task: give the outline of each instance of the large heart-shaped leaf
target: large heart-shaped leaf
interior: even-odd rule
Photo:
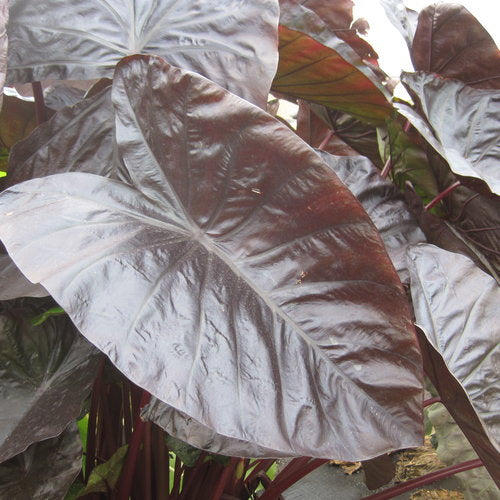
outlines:
[[[460,424],[474,447],[477,435],[485,434],[491,444],[490,454],[496,457],[496,465],[500,457],[500,384],[498,368],[500,361],[500,330],[498,326],[498,305],[500,301],[500,289],[494,279],[481,271],[466,257],[426,244],[413,247],[408,251],[412,298],[417,322],[429,341],[442,358],[448,370],[461,385],[480,422],[480,429],[475,426],[475,422],[464,419]],[[454,392],[450,389],[442,394],[446,404],[458,404],[458,397],[453,401],[448,397]],[[496,468],[496,479],[500,479]]]
[[[219,0],[213,3],[202,0],[131,0],[125,3],[119,0],[88,0],[84,2],[68,2],[64,0],[11,0],[10,5],[10,19],[8,31],[11,44],[7,79],[9,83],[35,81],[50,78],[74,80],[111,77],[115,66],[122,57],[132,54],[155,54],[165,57],[171,64],[197,71],[242,97],[264,108],[277,62],[276,41],[277,40],[278,0]]]
[[[279,65],[272,89],[277,92],[345,111],[360,119],[380,126],[390,113],[389,94],[377,80],[376,76],[353,50],[350,46],[336,36],[315,13],[306,9],[294,0],[286,0],[287,7],[281,11],[279,35]]]
[[[220,434],[292,455],[370,458],[393,448],[413,446],[421,441],[421,368],[409,310],[401,285],[376,232],[363,209],[320,158],[279,121],[200,76],[168,65],[158,57],[134,56],[119,64],[113,86],[118,146],[134,186],[85,173],[67,173],[21,183],[1,193],[0,233],[12,257],[29,278],[43,283],[88,338],[101,348],[127,376],[163,401]]]
[[[379,231],[388,253],[394,266],[403,282],[409,282],[409,276],[406,261],[406,251],[408,245],[426,241],[425,237],[405,203],[401,194],[391,181],[382,178],[379,171],[367,158],[360,156],[351,156],[339,158],[322,151],[317,152],[340,178],[362,205]]]
[[[434,75],[420,72],[414,74],[403,73],[402,80],[419,104],[424,115],[432,127],[436,136],[413,114],[405,114],[429,142],[447,161],[454,173],[460,176],[478,179],[487,185],[493,193],[500,194],[500,176],[498,166],[500,155],[500,125],[498,119],[500,111],[500,92],[494,90],[474,89],[458,81],[439,78]],[[399,112],[405,113],[404,107],[400,107]]]
[[[82,402],[88,393],[94,378],[99,352],[83,337],[79,334],[66,316],[50,317],[39,326],[33,326],[28,318],[38,315],[53,305],[53,301],[45,299],[21,299],[16,301],[1,302],[0,317],[0,462],[22,452],[32,443],[56,436],[79,414]]]
[[[31,135],[14,146],[10,154],[7,177],[0,184],[4,188],[30,179],[68,171],[80,171],[115,177],[123,177],[123,169],[114,154],[114,128],[114,113],[111,101],[111,89],[107,88],[94,97],[86,99],[71,107],[64,108],[55,114],[52,119],[38,127]]]
[[[75,423],[71,423],[61,435],[32,445],[23,453],[14,457],[8,461],[0,464],[0,498],[20,500],[62,500],[81,468],[82,449],[78,429]]]
[[[491,36],[472,14],[463,5],[438,3],[427,7],[420,12],[411,53],[415,69],[438,74],[444,77],[458,79],[470,86],[478,88],[500,89],[500,52]]]
[[[400,31],[408,46],[411,49],[417,27],[418,19],[418,12],[405,6],[404,0],[380,0],[388,18],[395,27]]]

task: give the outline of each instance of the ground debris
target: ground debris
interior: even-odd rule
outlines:
[[[441,500],[464,500],[465,496],[461,492],[442,489],[436,490],[427,490],[423,489],[411,494],[410,499],[413,500],[434,500],[432,499]]]
[[[407,481],[424,475],[434,471],[439,470],[445,467],[444,463],[440,461],[435,450],[432,445],[429,437],[426,437],[424,446],[418,448],[406,450],[397,454],[395,481],[398,483]],[[445,497],[434,497],[437,498],[447,498]]]
[[[328,463],[332,465],[340,466],[344,473],[348,475],[352,475],[353,473],[358,471],[361,470],[362,466],[361,462],[348,462],[337,460],[333,460]]]

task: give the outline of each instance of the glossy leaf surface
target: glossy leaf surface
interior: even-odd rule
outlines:
[[[0,182],[0,186],[5,188],[26,180],[63,172],[80,171],[106,176],[119,177],[119,163],[113,155],[114,149],[114,113],[111,101],[111,89],[106,89],[96,96],[82,101],[74,106],[65,108],[55,114],[53,118],[40,126],[29,136],[13,148],[9,159],[8,176]]]
[[[462,385],[481,422],[482,430],[477,428],[476,432],[485,432],[496,451],[500,453],[500,388],[498,366],[500,362],[500,330],[498,326],[498,305],[500,301],[500,289],[494,279],[481,271],[466,257],[446,251],[431,245],[419,245],[410,249],[408,253],[409,259],[408,263],[411,276],[411,289],[416,321],[432,345],[442,357],[449,371]]]
[[[411,49],[417,27],[418,19],[418,14],[416,11],[405,6],[404,0],[380,0],[388,18],[395,27],[400,31],[408,46]]]
[[[382,178],[378,170],[367,158],[360,156],[353,156],[338,158],[322,151],[318,151],[322,158],[340,178],[362,205],[379,231],[388,253],[394,266],[403,282],[409,282],[409,277],[406,260],[406,251],[409,245],[426,241],[425,237],[398,190],[391,181]]]
[[[463,5],[438,3],[427,7],[420,12],[418,22],[411,53],[415,69],[459,80],[466,84],[477,88],[500,89],[500,52],[491,36],[473,15]]]
[[[272,87],[274,91],[337,109],[345,111],[358,118],[370,123],[381,124],[390,111],[389,96],[374,74],[363,62],[350,46],[336,36],[315,13],[304,8],[293,0],[288,0],[289,7],[281,12],[279,34],[279,65]]]
[[[3,192],[0,233],[12,257],[30,279],[42,282],[81,330],[135,383],[217,433],[292,455],[370,458],[391,449],[419,444],[421,437],[421,371],[419,354],[404,293],[376,231],[360,205],[319,157],[279,121],[198,75],[170,66],[158,58],[137,56],[125,59],[118,67],[113,86],[118,146],[134,186],[89,174],[69,173],[28,181]],[[35,264],[33,253],[46,264],[41,268]]]
[[[76,423],[72,423],[61,435],[32,445],[22,454],[17,455],[8,461],[0,464],[0,498],[20,500],[63,500],[71,484],[81,468],[82,447]]]
[[[12,0],[10,4],[10,19],[8,31],[10,40],[8,83],[27,82],[47,79],[74,80],[112,77],[115,66],[120,59],[131,54],[154,54],[166,58],[171,64],[201,73],[244,98],[264,108],[277,61],[276,44],[279,9],[277,0],[220,0],[216,2],[201,0],[188,0],[181,2],[174,0],[131,0],[125,4],[119,0],[90,0],[83,2],[68,2],[64,0]]]
[[[0,462],[22,452],[32,443],[56,436],[79,414],[82,402],[90,390],[94,376],[99,353],[87,340],[78,333],[67,317],[61,316],[48,318],[39,326],[33,326],[29,320],[53,306],[53,301],[45,299],[20,299],[20,300],[1,303],[0,330]]]
[[[454,173],[462,177],[471,177],[483,181],[493,193],[500,194],[500,175],[498,167],[500,156],[500,125],[498,119],[500,112],[500,91],[491,90],[473,89],[457,81],[442,79],[430,74],[420,72],[415,74],[403,73],[402,80],[411,93],[418,101],[422,111],[435,133],[436,137],[417,119],[411,116],[411,121],[429,142],[447,161]]]

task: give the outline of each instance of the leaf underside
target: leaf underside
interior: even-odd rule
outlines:
[[[119,63],[113,85],[118,150],[133,185],[84,173],[66,173],[18,184],[1,194],[0,234],[15,262],[31,280],[42,282],[84,335],[106,353],[129,378],[162,400],[215,432],[292,456],[340,457],[347,460],[372,457],[396,448],[418,445],[421,439],[421,366],[409,310],[403,290],[376,231],[363,209],[321,159],[279,121],[198,75],[170,66],[158,57],[134,56]],[[45,263],[43,267],[34,265],[34,254]]]
[[[68,2],[64,0],[11,0],[10,5],[10,20],[8,28],[10,44],[7,80],[9,84],[44,80],[51,78],[62,80],[85,80],[103,77],[112,77],[114,68],[120,59],[131,54],[155,54],[165,57],[171,64],[189,69],[200,73],[259,106],[264,107],[277,63],[276,32],[279,11],[277,0],[255,0],[242,2],[238,0],[221,0],[214,2],[199,0],[180,1],[176,0],[130,0],[126,6],[119,0],[88,0],[84,2]]]

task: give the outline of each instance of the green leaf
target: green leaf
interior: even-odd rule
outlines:
[[[90,476],[85,489],[80,492],[77,498],[87,494],[101,492],[106,493],[114,488],[116,485],[120,476],[124,463],[126,454],[128,449],[128,445],[124,445],[117,450],[108,461],[94,468]]]
[[[65,314],[64,310],[60,307],[53,307],[36,316],[35,316],[30,319],[30,323],[34,326],[38,326],[45,322],[49,317],[63,315],[61,314]]]
[[[201,454],[201,450],[192,446],[185,442],[175,438],[171,435],[167,435],[166,440],[167,445],[170,451],[174,453],[187,467],[193,467]]]

